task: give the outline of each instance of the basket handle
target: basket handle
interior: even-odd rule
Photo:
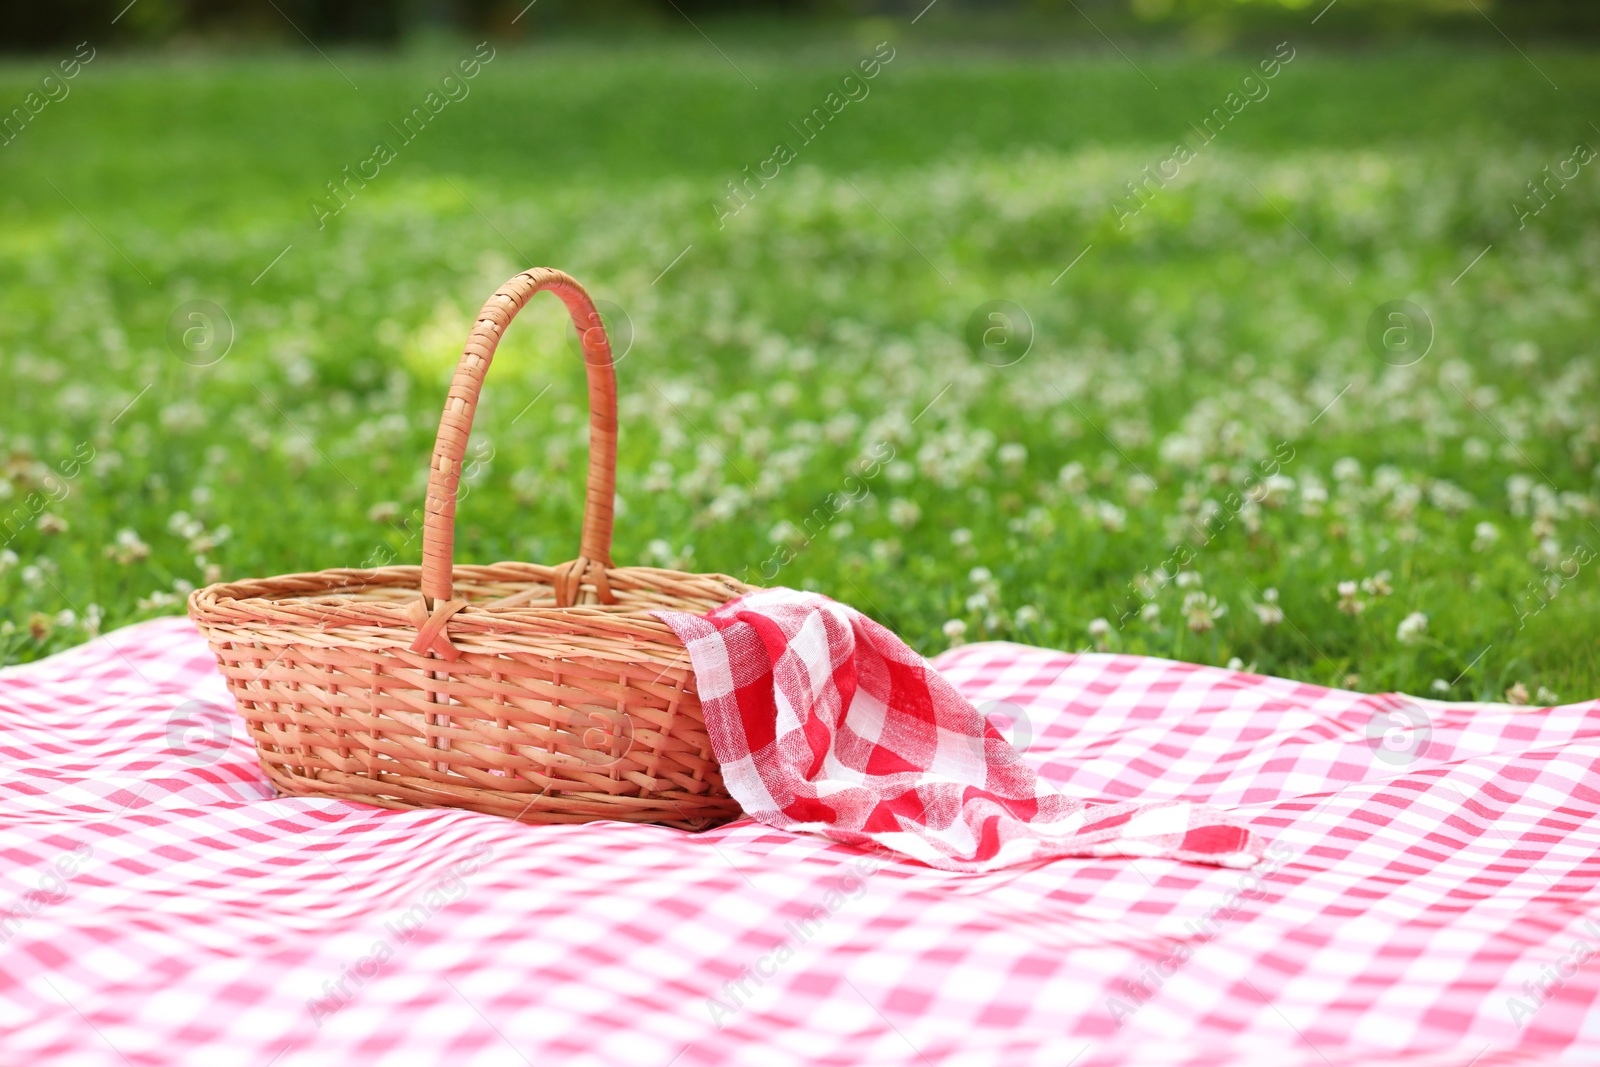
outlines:
[[[422,555],[421,591],[429,611],[453,601],[453,551],[455,511],[463,461],[481,388],[501,336],[518,311],[540,290],[549,290],[562,300],[580,334],[587,375],[590,411],[589,465],[579,558],[559,568],[555,585],[558,606],[574,604],[582,580],[592,580],[603,603],[614,603],[604,571],[612,566],[610,554],[613,526],[617,425],[617,387],[609,342],[600,316],[587,292],[569,274],[550,268],[532,268],[512,278],[487,301],[479,313],[450,386],[432,458],[425,509]]]

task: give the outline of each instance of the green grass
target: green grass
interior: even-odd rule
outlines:
[[[1123,229],[1109,205],[1268,54],[1108,56],[962,53],[901,28],[826,47],[723,46],[738,72],[701,41],[506,49],[323,230],[308,205],[343,167],[361,162],[471,45],[403,55],[99,57],[0,154],[0,370],[9,384],[0,431],[0,517],[27,520],[0,558],[0,663],[28,660],[86,638],[91,603],[102,629],[176,609],[169,595],[204,581],[418,557],[418,543],[383,514],[417,509],[445,383],[482,299],[523,266],[560,265],[627,312],[636,338],[623,363],[617,562],[656,562],[821,590],[869,611],[930,655],[950,643],[943,628],[1075,649],[1093,645],[1092,620],[1110,620],[1099,645],[1357,687],[1497,699],[1514,683],[1577,700],[1600,693],[1596,388],[1597,160],[1521,230],[1508,202],[1581,141],[1600,145],[1600,68],[1585,54],[1404,52],[1325,55],[1303,40],[1291,65]],[[461,510],[457,560],[565,560],[576,553],[584,451],[583,373],[554,300],[540,298],[507,337],[478,416],[474,485]],[[1431,351],[1413,367],[1389,367],[1363,340],[1372,309],[1394,299],[1423,306],[1436,328]],[[199,298],[224,307],[237,335],[225,359],[203,368],[176,359],[166,339],[175,308]],[[811,145],[789,130],[887,35],[896,57]],[[1018,363],[968,345],[968,319],[991,299],[1025,308],[1034,344]],[[782,139],[799,156],[721,229],[713,202]],[[893,448],[863,500],[833,518],[827,497],[851,492],[853,463]],[[44,63],[0,66],[0,105],[22,100]],[[1385,574],[1389,592],[1359,592],[1360,613],[1341,610],[1337,584]],[[773,551],[809,519],[814,534],[773,577]],[[1238,504],[1274,456],[1282,476],[1259,503]],[[1191,628],[1183,601],[1215,597],[1215,627]],[[1182,582],[1141,582],[1189,543]],[[1213,513],[1222,529],[1202,545],[1185,521]],[[1269,625],[1254,610],[1270,587],[1286,618]],[[1401,619],[1426,614],[1421,640],[1400,641]]]

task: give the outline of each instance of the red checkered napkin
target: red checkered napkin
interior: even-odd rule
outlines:
[[[1219,810],[1182,801],[1091,806],[1061,794],[1042,781],[979,711],[893,633],[857,611],[819,595],[778,588],[751,593],[702,616],[671,612],[658,613],[688,646],[711,739],[729,791],[749,815],[775,828],[818,834],[844,843],[873,847],[949,871],[982,872],[1062,857],[1109,856],[1161,857],[1229,867],[1250,867],[1262,858],[1263,841]]]

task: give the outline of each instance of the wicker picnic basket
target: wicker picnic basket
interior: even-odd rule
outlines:
[[[611,560],[617,423],[615,373],[603,323],[584,288],[561,271],[534,268],[511,279],[482,307],[452,381],[432,458],[422,540],[422,565],[333,570],[211,585],[192,594],[188,609],[213,649],[270,780],[284,794],[340,798],[395,808],[452,806],[542,823],[615,819],[701,829],[739,814],[715,763],[686,649],[652,609],[706,611],[751,588],[729,577],[614,565]],[[503,332],[524,303],[542,289],[562,299],[581,335],[590,404],[590,456],[579,558],[557,566],[510,562],[484,566],[453,566],[454,517],[462,463],[482,383]]]

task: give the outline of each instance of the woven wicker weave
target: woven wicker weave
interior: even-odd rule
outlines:
[[[616,456],[616,386],[608,339],[591,299],[573,279],[559,271],[535,268],[512,279],[483,306],[452,381],[433,455],[423,531],[422,566],[343,569],[213,585],[192,594],[188,609],[211,644],[256,744],[264,770],[281,793],[355,800],[388,807],[453,806],[535,822],[578,822],[609,818],[699,829],[737,815],[713,757],[685,648],[651,610],[665,608],[703,612],[750,589],[732,578],[639,567],[615,568],[610,559]],[[557,567],[517,563],[453,567],[454,516],[462,463],[482,382],[504,328],[533,294],[546,288],[563,300],[582,336],[591,411],[587,495],[579,558]]]

